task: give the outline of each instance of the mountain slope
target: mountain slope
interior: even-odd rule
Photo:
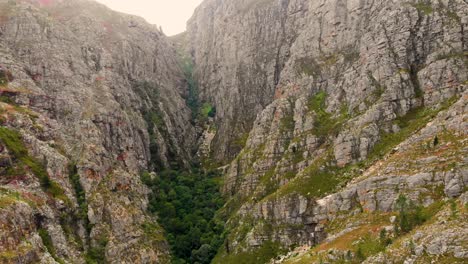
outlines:
[[[0,1],[0,64],[5,77],[0,89],[2,122],[1,145],[2,156],[1,175],[1,260],[12,263],[65,261],[79,264],[84,260],[101,262],[103,258],[112,263],[153,263],[168,260],[168,249],[160,229],[154,219],[146,214],[148,189],[140,182],[139,172],[146,170],[151,156],[163,166],[179,163],[181,167],[190,165],[196,134],[191,124],[191,113],[185,102],[186,82],[180,69],[172,46],[158,29],[137,17],[117,13],[96,2],[83,0],[63,1],[6,1]],[[23,145],[27,152],[15,152],[16,145]]]
[[[235,263],[463,263],[468,257],[466,245],[467,163],[467,96],[468,74],[467,41],[468,6],[465,0],[412,0],[408,2],[375,0],[328,1],[294,0],[205,0],[188,23],[187,32],[169,39],[161,32],[138,17],[117,13],[91,0],[0,0],[0,263],[163,263],[174,262]],[[227,203],[215,213],[224,201],[216,191],[203,196],[205,190],[217,190],[218,183]],[[161,229],[156,214],[166,230]]]
[[[231,198],[223,210],[230,216],[228,228],[232,231],[214,263],[261,262],[293,246],[318,244],[327,237],[326,222],[348,210],[361,208],[365,211],[393,212],[399,193],[406,195],[419,191],[420,186],[412,186],[412,181],[421,181],[429,186],[422,193],[430,193],[433,187],[448,189],[458,181],[455,194],[448,191],[431,200],[409,195],[413,203],[427,206],[447,196],[456,198],[465,191],[466,161],[461,159],[466,151],[464,127],[466,123],[464,108],[467,82],[466,27],[468,6],[462,1],[224,1],[204,1],[197,10],[188,27],[196,77],[202,97],[216,106],[217,112],[215,119],[218,129],[212,144],[212,158],[226,161],[241,148],[240,153],[225,168],[224,193]],[[438,123],[451,122],[433,117],[448,114],[456,116],[447,136],[457,135],[458,139],[451,143],[462,149],[450,152],[448,165],[438,166],[435,162],[424,164],[426,156],[415,152],[411,159],[421,160],[422,166],[402,159],[388,167],[375,167],[399,150],[398,144],[408,140],[426,126],[436,131],[419,144],[442,138]],[[356,186],[348,182],[363,175],[369,175],[369,179]],[[422,172],[437,175],[430,181],[420,179]],[[397,183],[405,184],[405,180],[410,187],[405,191]],[[395,176],[394,166],[404,166]],[[440,159],[437,150],[430,159]]]

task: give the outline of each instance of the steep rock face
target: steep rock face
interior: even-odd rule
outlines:
[[[2,137],[5,161],[11,160],[20,167],[26,166],[26,171],[20,174],[6,171],[1,173],[15,177],[2,179],[2,200],[9,201],[2,205],[1,240],[5,242],[0,249],[5,260],[15,262],[27,259],[45,262],[63,259],[78,263],[83,261],[85,250],[100,251],[110,263],[161,262],[168,257],[167,247],[158,227],[146,213],[147,190],[140,181],[139,173],[147,168],[151,154],[163,167],[175,162],[186,167],[190,162],[196,134],[191,125],[191,113],[185,103],[186,84],[177,62],[174,50],[163,34],[140,18],[116,13],[97,3],[84,0],[62,1],[6,1],[0,1],[0,63],[2,73],[8,72],[10,77],[1,84],[2,127],[8,127],[7,134],[19,132],[19,137],[28,150],[28,158],[13,151],[8,143],[11,137]],[[31,159],[39,167],[43,166],[51,181],[58,184],[62,196],[51,195],[50,188],[36,179],[42,170],[31,168]],[[47,235],[52,242],[46,245]],[[18,247],[25,247],[20,251],[14,251]]]
[[[428,90],[426,101],[431,104],[436,103],[441,94],[450,98],[460,77],[456,66],[447,65],[441,58],[463,57],[464,21],[461,9],[465,8],[461,1],[432,2],[377,2],[355,1],[348,2],[336,1],[317,2],[303,1],[205,1],[197,10],[188,25],[190,48],[195,64],[195,75],[199,85],[201,98],[216,106],[217,114],[218,132],[214,141],[214,157],[221,161],[233,156],[242,146],[239,142],[250,129],[257,113],[279,97],[288,97],[292,93],[298,95],[309,95],[320,90],[325,90],[334,97],[328,106],[328,110],[340,108],[339,103],[345,101],[349,110],[363,112],[370,107],[364,104],[364,97],[370,102],[377,100],[384,88],[394,89],[385,93],[394,103],[379,106],[384,115],[391,111],[403,114],[418,103],[407,99],[423,88]],[[357,136],[345,138],[343,134],[339,142],[354,151],[367,148],[374,142],[357,142]],[[438,79],[434,74],[453,69],[455,78]],[[349,152],[337,154],[340,162],[345,163],[355,158]],[[419,83],[418,76],[427,77],[426,83]],[[432,63],[426,70],[422,69],[428,62]],[[453,40],[454,45],[447,45],[447,40]],[[374,115],[374,119],[382,118]],[[395,90],[400,85],[400,91]]]
[[[316,216],[313,207],[317,200],[344,187],[349,180],[362,174],[399,144],[430,122],[435,115],[448,109],[460,117],[465,115],[449,107],[457,100],[466,101],[467,71],[466,48],[467,4],[462,1],[336,1],[205,1],[188,24],[196,75],[202,97],[216,105],[219,129],[212,146],[218,159],[227,157],[224,148],[231,148],[233,139],[240,136],[252,126],[244,148],[227,168],[223,191],[232,198],[225,208],[234,213],[231,223],[235,230],[225,251],[238,253],[260,246],[267,241],[280,241],[282,245],[313,244],[323,238],[318,223],[308,216]],[[380,201],[369,196],[363,200],[353,192],[341,199],[349,207],[359,204],[369,210],[390,210],[397,193],[388,191]],[[436,163],[428,163],[427,167],[439,172],[434,177],[411,172],[418,177],[409,179],[419,182],[434,181],[432,185],[452,185],[445,178],[463,182],[466,173],[461,170],[456,175],[437,169]],[[387,189],[385,181],[373,175],[369,182],[358,188],[370,193],[381,188]],[[401,179],[393,178],[388,184],[392,189]],[[464,129],[455,125],[451,133],[459,134]],[[241,102],[249,99],[260,101],[251,105]],[[250,67],[247,74],[239,74],[244,67]],[[454,144],[462,144],[465,134]],[[456,122],[465,123],[466,119],[460,118]],[[382,170],[383,175],[393,174]],[[274,222],[274,227],[264,224]],[[251,65],[260,65],[259,70]]]
[[[256,1],[252,0],[234,1],[209,0],[202,3],[188,23],[189,50],[193,57],[195,68],[194,74],[198,84],[201,99],[216,107],[216,114],[217,134],[212,144],[217,147],[213,149],[214,158],[219,161],[230,160],[243,147],[239,142],[250,130],[257,113],[273,100],[276,87],[279,81],[281,72],[289,56],[289,49],[301,27],[299,18],[303,17],[305,7],[303,1],[278,1],[268,0]]]
[[[442,112],[424,128],[397,146],[392,152],[363,171],[358,173],[358,176],[344,187],[320,199],[317,193],[307,193],[315,188],[321,188],[325,185],[312,180],[320,173],[300,173],[287,184],[274,193],[260,200],[254,196],[245,201],[231,220],[235,227],[228,240],[230,252],[236,254],[259,246],[268,241],[276,241],[287,247],[302,245],[312,246],[328,240],[332,241],[344,234],[328,233],[332,221],[343,222],[363,213],[376,212],[394,212],[397,198],[403,194],[416,204],[428,206],[445,198],[456,198],[465,193],[468,180],[468,173],[466,169],[467,142],[466,137],[467,98],[466,94],[447,111]],[[456,251],[458,258],[464,258],[467,249],[458,242],[453,241],[454,245],[463,247]],[[432,141],[437,137],[440,143],[435,146]],[[304,192],[300,186],[309,186]],[[343,173],[338,177],[347,177]],[[351,169],[346,173],[353,173]],[[317,185],[310,185],[311,181]],[[238,228],[236,223],[241,223]]]

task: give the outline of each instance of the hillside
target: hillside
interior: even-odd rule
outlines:
[[[195,11],[184,33],[170,38],[138,17],[115,12],[91,0],[45,1],[28,0],[0,1],[0,262],[11,263],[288,263],[464,263],[468,260],[467,186],[468,34],[468,4],[463,0],[360,1],[264,0],[205,0]]]

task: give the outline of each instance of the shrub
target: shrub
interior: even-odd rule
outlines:
[[[108,239],[103,236],[98,239],[97,240],[95,245],[89,248],[85,256],[85,258],[86,264],[100,264],[107,263],[105,255],[105,250],[108,243]]]
[[[436,214],[444,203],[442,202],[435,203],[428,207],[424,208],[424,207],[415,205],[411,200],[408,200],[406,196],[400,194],[396,201],[395,206],[399,214],[395,223],[395,229],[398,234],[404,234],[410,232],[414,228],[422,224],[428,220]]]
[[[80,177],[77,170],[77,166],[74,164],[70,164],[69,167],[69,180],[75,192],[76,197],[79,208],[78,209],[78,213],[77,217],[83,221],[84,221],[85,228],[87,229],[88,233],[89,234],[91,230],[91,226],[88,217],[88,204],[86,198],[86,194],[84,189],[80,181]]]
[[[204,103],[200,111],[202,118],[215,117],[216,113],[216,108],[208,103]]]
[[[42,228],[38,230],[38,233],[41,238],[43,243],[47,250],[56,262],[61,263],[59,264],[64,264],[65,262],[56,255],[56,252],[51,238],[47,230]]]

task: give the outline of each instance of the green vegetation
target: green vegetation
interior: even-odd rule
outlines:
[[[190,57],[181,55],[181,63],[183,72],[188,85],[188,93],[187,104],[191,110],[192,114],[192,118],[193,120],[197,119],[197,116],[199,112],[200,106],[198,88],[197,83],[194,78],[193,68],[194,68],[192,60]]]
[[[166,236],[171,248],[173,255],[173,263],[209,263],[214,256],[224,240],[223,232],[224,228],[224,223],[216,217],[216,212],[225,203],[219,192],[219,177],[214,173],[202,173],[196,168],[189,172],[184,172],[169,170],[164,171],[152,179],[148,173],[142,173],[142,181],[151,188],[152,192],[150,196],[149,210],[158,215],[160,223],[166,232]]]
[[[157,85],[151,82],[145,81],[140,82],[136,82],[133,86],[137,94],[144,100],[149,101],[150,105],[145,104],[141,112],[142,112],[143,117],[148,125],[148,130],[151,131],[156,127],[158,129],[163,129],[164,122],[161,114],[159,108],[160,96],[159,91]]]
[[[244,133],[239,136],[239,137],[235,139],[233,143],[235,147],[237,147],[241,149],[243,149],[246,145],[249,135],[249,133]]]
[[[30,196],[26,196],[19,192],[14,190],[0,187],[0,209],[5,208],[18,202],[22,202],[26,203],[32,208],[36,208],[38,205],[43,204],[44,201],[40,199],[35,199]]]
[[[391,239],[387,236],[385,229],[382,229],[379,237],[373,237],[368,233],[359,241],[355,247],[355,256],[359,262],[363,261],[369,257],[374,255],[380,252],[384,251],[387,246],[392,243]]]
[[[292,115],[293,114],[289,114],[280,119],[280,125],[279,127],[280,131],[284,131],[291,132],[293,129],[294,131],[295,122],[294,124],[294,119]]]
[[[5,208],[20,201],[24,201],[29,203],[29,202],[24,200],[22,196],[18,192],[6,189],[0,188],[0,209]]]
[[[202,121],[206,120],[210,117],[212,118],[216,116],[216,108],[209,103],[200,104],[199,97],[198,87],[196,82],[194,78],[193,68],[194,68],[191,58],[183,57],[181,60],[182,69],[186,79],[188,87],[188,96],[186,100],[187,104],[191,110],[192,114],[192,118],[194,121],[198,119]]]
[[[396,119],[394,123],[400,127],[400,131],[395,133],[383,133],[380,140],[373,148],[367,160],[374,161],[380,159],[385,155],[415,132],[422,128],[433,118],[441,111],[446,109],[456,101],[458,97],[455,97],[443,103],[440,108],[426,108],[424,107],[416,108],[410,111],[405,115]]]
[[[85,258],[86,264],[100,264],[107,263],[105,255],[105,249],[108,243],[108,238],[107,240],[106,236],[103,236],[98,239],[97,238],[96,244],[90,247],[87,252],[85,256]]]
[[[424,223],[433,217],[440,209],[444,204],[444,202],[439,202],[435,203],[428,207],[417,206],[410,200],[404,195],[400,195],[396,202],[396,208],[398,211],[397,221],[395,223],[395,229],[398,235],[404,234],[409,232],[418,226]]]
[[[326,111],[326,104],[327,92],[321,91],[316,94],[309,99],[308,106],[309,110],[314,112],[316,116],[315,116],[313,133],[319,137],[325,137],[338,132],[342,124],[349,118],[348,111],[346,105],[343,105],[340,111],[340,116],[336,117]]]
[[[74,189],[77,200],[78,206],[79,206],[77,218],[83,220],[84,222],[86,230],[87,229],[89,235],[91,228],[88,217],[88,204],[86,200],[86,196],[85,191],[82,185],[81,184],[79,175],[75,164],[71,164],[69,167],[69,178],[70,182]]]
[[[204,103],[201,108],[200,111],[201,116],[203,119],[207,119],[209,117],[215,117],[216,113],[216,108],[214,107],[208,103]]]
[[[340,167],[334,164],[333,159],[332,150],[329,149],[300,175],[271,195],[266,197],[265,199],[277,196],[284,196],[294,192],[299,193],[308,197],[320,197],[337,190],[341,186],[351,179],[359,175],[361,170],[366,169],[377,161],[381,159],[399,144],[414,133],[422,128],[441,111],[446,109],[456,101],[457,96],[447,101],[437,108],[424,108],[424,107],[413,109],[404,116],[397,118],[394,122],[400,127],[400,131],[395,133],[382,133],[381,139],[373,148],[366,160],[353,164],[346,165],[345,167]],[[326,96],[326,93],[319,93],[312,98],[309,103],[309,108],[317,112],[322,113],[317,115],[327,116],[327,113],[322,110]]]
[[[63,264],[66,263],[56,255],[56,252],[52,242],[52,240],[47,230],[42,228],[38,230],[39,235],[41,238],[43,243],[47,250],[57,263]]]
[[[351,165],[343,168],[331,164],[330,161],[332,160],[331,153],[325,156],[319,159],[307,168],[304,171],[299,178],[294,179],[286,185],[280,188],[275,195],[284,196],[290,193],[296,192],[308,197],[321,197],[333,191],[343,183],[349,180],[351,174],[356,167]]]
[[[165,239],[164,237],[162,228],[155,223],[151,222],[146,222],[142,224],[142,228],[146,236],[152,240],[153,241],[159,242],[160,241],[164,241]]]
[[[260,247],[251,249],[247,251],[234,254],[226,254],[226,248],[222,254],[218,254],[212,263],[217,264],[249,264],[268,263],[272,259],[285,252],[285,250],[283,250],[278,242],[266,241]]]
[[[278,180],[274,177],[273,177],[275,174],[275,167],[272,168],[266,172],[264,174],[260,179],[260,185],[264,186],[265,190],[263,191],[262,196],[261,196],[257,198],[262,198],[274,192],[277,188],[278,184]]]
[[[0,209],[6,208],[13,204],[14,204],[20,200],[14,197],[2,195],[1,197],[0,195]]]
[[[1,102],[14,105],[15,103],[10,97],[3,95],[1,96],[0,97],[0,102]]]
[[[47,172],[44,168],[39,161],[28,155],[28,151],[24,145],[20,134],[17,132],[5,127],[0,127],[0,139],[6,146],[10,152],[16,160],[16,166],[12,166],[8,172],[9,175],[14,176],[24,174],[24,169],[27,168],[38,178],[42,188],[48,193],[54,197],[63,201],[67,203],[71,203],[65,195],[63,189],[56,182],[51,180]]]
[[[151,164],[153,168],[162,172],[153,179],[148,173],[142,173],[142,180],[152,191],[149,204],[149,211],[158,215],[158,221],[164,229],[167,240],[170,244],[173,257],[173,263],[209,263],[224,240],[223,237],[224,223],[215,217],[215,213],[224,203],[219,192],[219,178],[213,173],[201,173],[196,167],[190,171],[183,171],[166,170],[164,165],[159,160],[159,151],[155,132],[159,132],[165,138],[169,138],[159,106],[162,99],[157,92],[157,87],[153,84],[144,82],[135,84],[135,88],[142,98],[149,99],[152,106],[146,106],[142,111],[143,115],[148,126],[148,131],[150,135]],[[192,111],[193,122],[197,119],[205,121],[210,117],[214,117],[216,113],[216,108],[207,103],[201,105],[198,99],[198,91],[193,75],[193,65],[190,59],[184,58],[181,65],[189,87],[187,103]],[[156,223],[146,222],[142,226],[145,235],[155,241],[163,241],[163,234],[161,228]],[[177,169],[181,167],[177,161],[178,157],[173,153],[168,154],[171,169]]]
[[[432,6],[430,1],[420,1],[416,3],[410,3],[410,5],[418,10],[418,12],[422,12],[425,15],[429,15],[433,13],[434,12],[434,8]]]

